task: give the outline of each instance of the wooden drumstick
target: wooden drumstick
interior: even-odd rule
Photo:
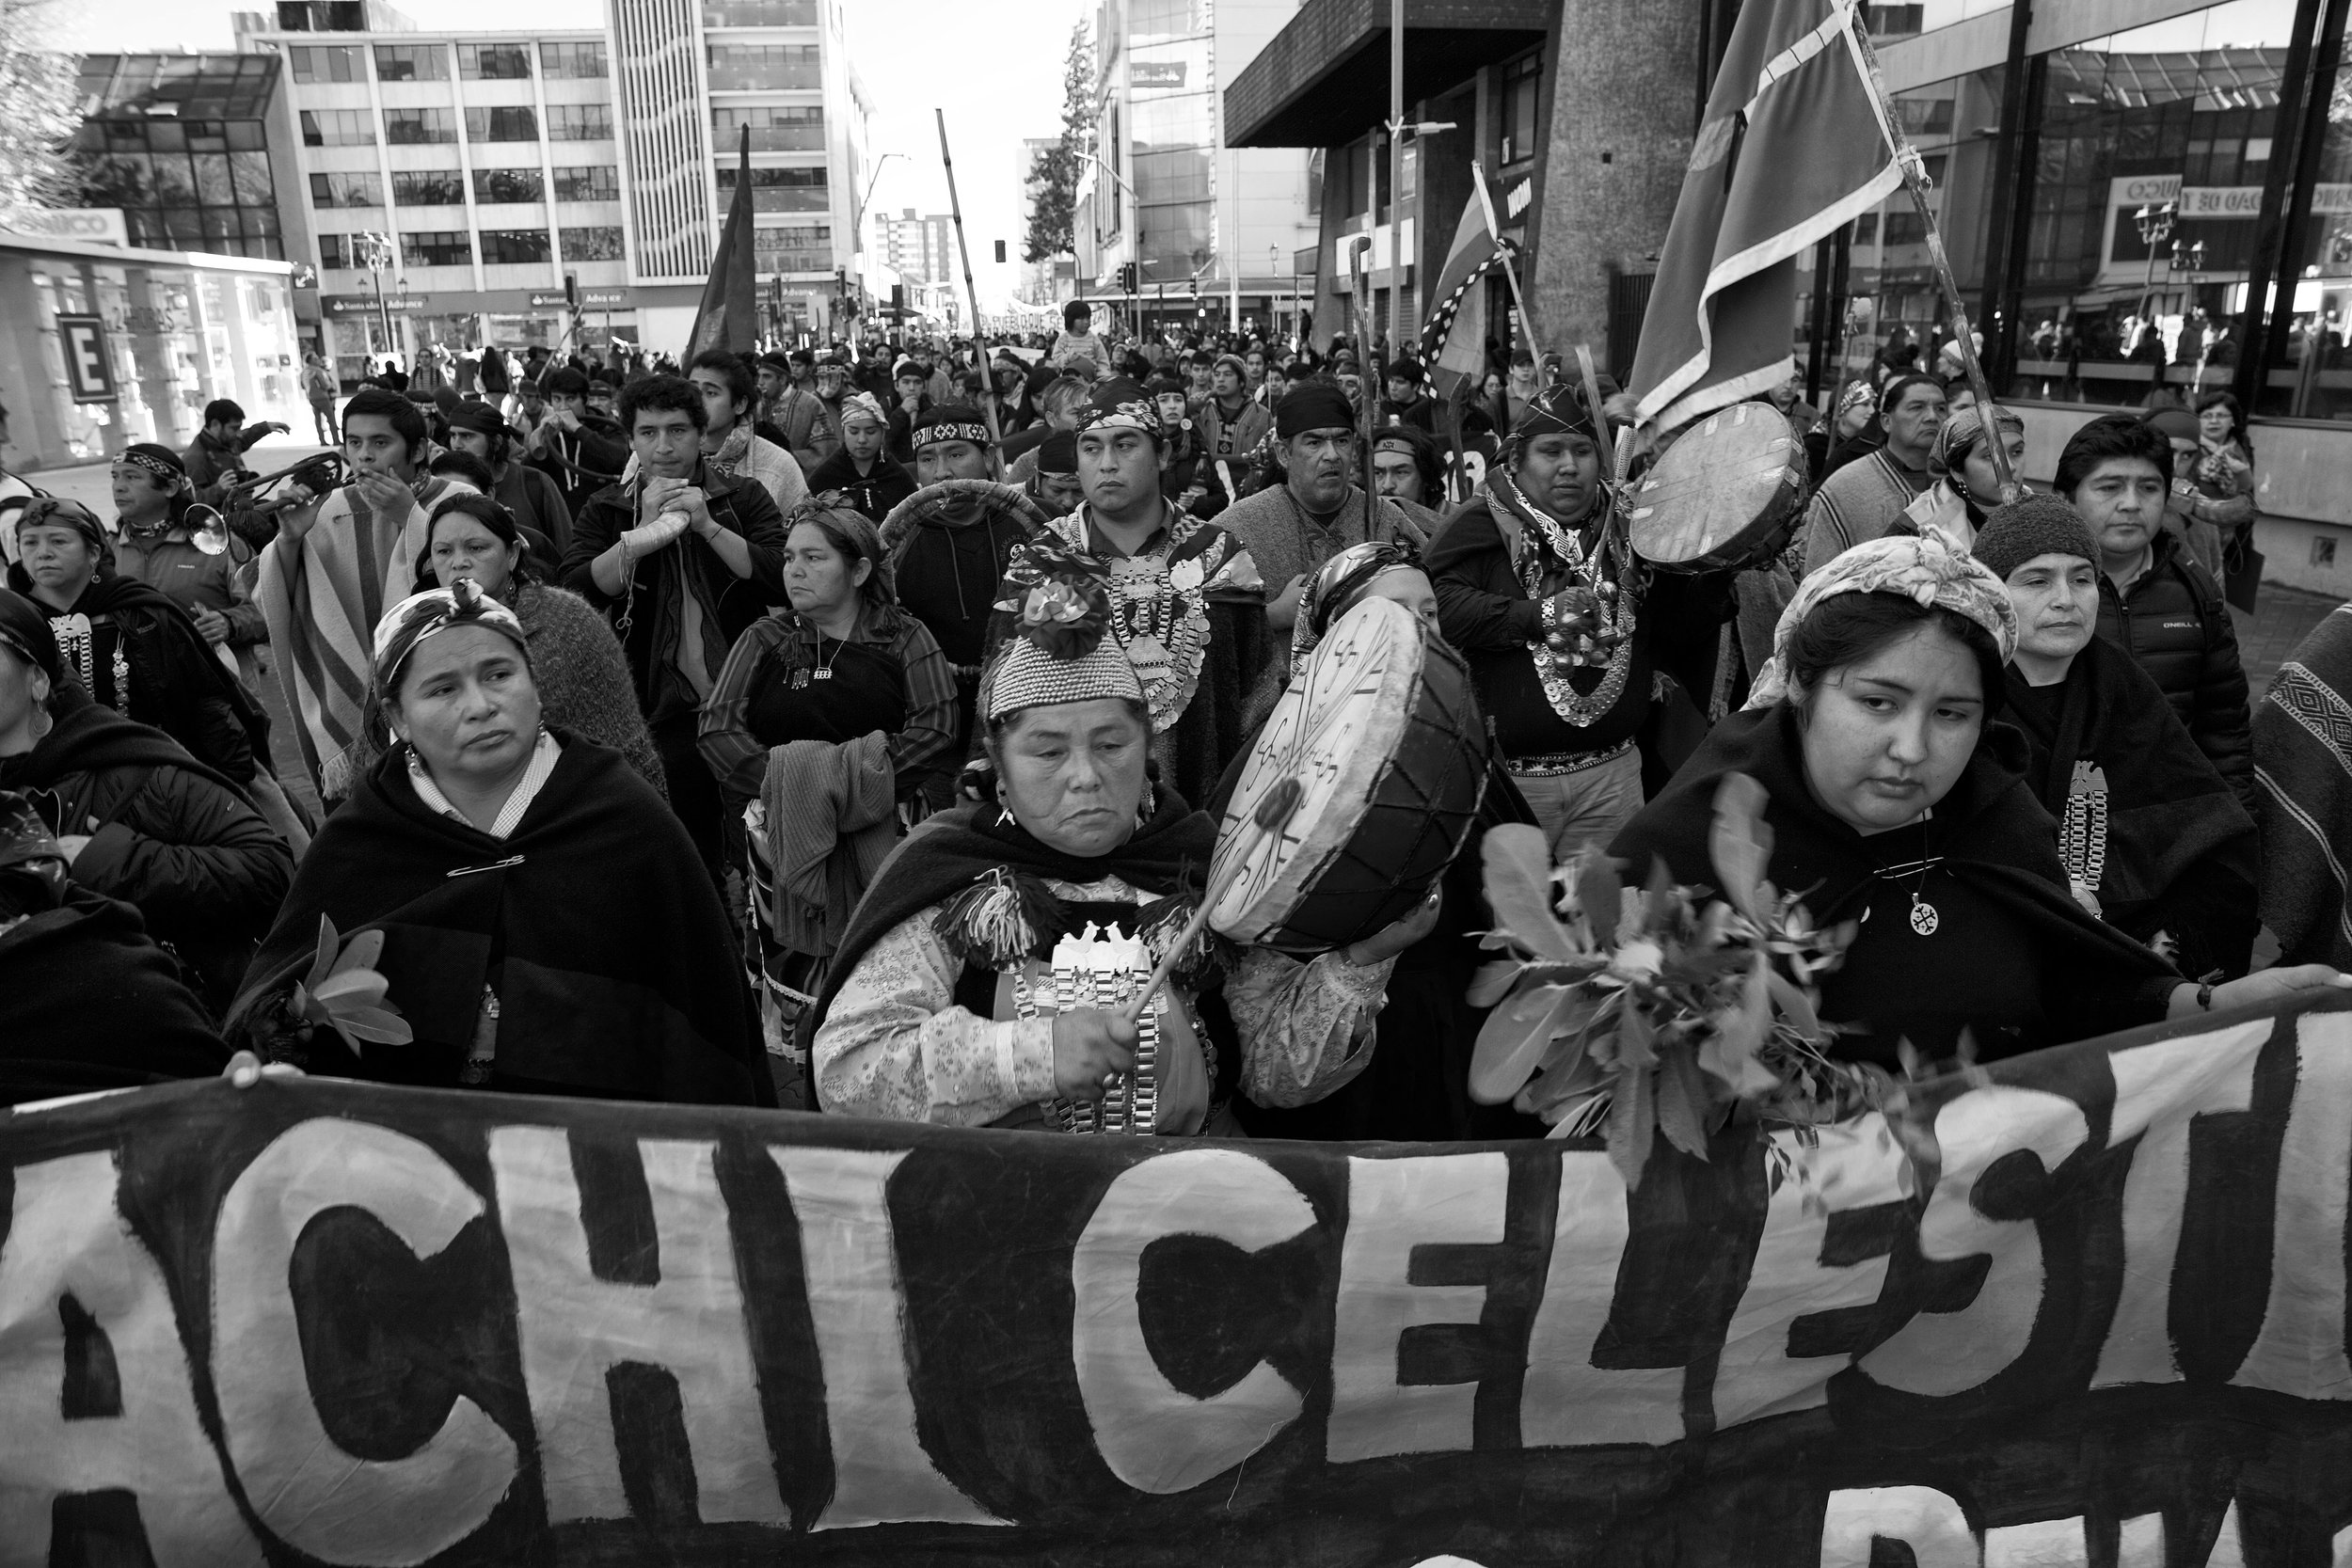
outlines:
[[[1180,954],[1185,953],[1208,922],[1212,911],[1248,862],[1248,855],[1236,857],[1232,867],[1219,884],[1206,889],[1197,911],[1160,960],[1143,989],[1121,1013],[1130,1025],[1137,1021],[1169,974]],[[1256,835],[1252,849],[1266,837],[1279,832],[1294,814],[1303,797],[1304,785],[1298,778],[1290,775],[1276,783],[1259,801],[1251,817]]]

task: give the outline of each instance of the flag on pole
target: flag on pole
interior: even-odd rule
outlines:
[[[742,128],[739,150],[739,166],[727,214],[715,248],[711,267],[688,344],[686,361],[712,347],[740,352],[755,347],[758,331],[748,126]]]
[[[1757,395],[1786,378],[1793,365],[1795,260],[1822,238],[1874,208],[1901,184],[1890,135],[1857,40],[1852,0],[1748,0],[1740,13],[1697,135],[1647,306],[1630,383],[1642,420],[1670,429],[1716,407]]]
[[[1466,378],[1474,384],[1484,376],[1488,319],[1485,281],[1498,265],[1507,265],[1514,247],[1497,238],[1485,202],[1472,199],[1466,207],[1432,294],[1438,301],[1421,333],[1422,358],[1440,400],[1451,399],[1455,387]]]

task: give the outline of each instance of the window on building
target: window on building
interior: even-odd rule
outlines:
[[[597,261],[617,261],[623,258],[622,230],[617,226],[563,227],[559,231],[559,242],[564,260],[568,262]]]
[[[279,32],[358,32],[367,30],[367,21],[363,0],[279,0],[277,9]]]
[[[531,73],[529,44],[516,42],[470,44],[463,43],[457,45],[459,74],[465,80],[503,79],[528,79]]]
[[[453,169],[394,170],[390,178],[393,204],[400,206],[459,206],[464,202],[462,175]]]
[[[376,74],[380,82],[448,80],[450,73],[448,47],[440,44],[379,45],[374,46]]]
[[[466,230],[412,231],[400,237],[402,262],[408,267],[469,265],[472,258],[470,236]]]
[[[364,145],[373,145],[376,140],[372,116],[366,110],[303,110],[299,116],[303,143],[311,147]]]
[[[1926,230],[1924,219],[1915,209],[1891,211],[1885,214],[1884,230],[1885,243],[1888,246],[1925,244]]]
[[[1915,35],[1922,31],[1925,7],[1921,4],[1870,4],[1866,7],[1867,30],[1873,38],[1890,38]]]
[[[547,110],[547,138],[552,141],[606,140],[612,137],[612,112],[609,104],[550,104]]]
[[[1856,246],[1874,246],[1878,241],[1879,214],[1872,213],[1862,215],[1855,222],[1851,244]]]
[[[820,51],[818,45],[714,43],[707,45],[707,84],[711,90],[815,89],[821,86]]]
[[[544,198],[544,182],[540,170],[533,168],[475,168],[472,173],[474,198],[480,204],[506,204],[537,202]]]
[[[364,266],[363,248],[357,234],[323,232],[317,235],[321,267],[327,269],[356,270]]]
[[[542,73],[549,79],[587,79],[606,77],[609,73],[605,45],[601,40],[566,42],[543,42],[540,46]]]
[[[1506,166],[1532,159],[1535,155],[1542,78],[1540,55],[1532,54],[1504,67],[1501,96],[1501,160]]]
[[[308,178],[313,206],[320,209],[353,208],[376,208],[384,205],[383,191],[380,176],[373,172],[313,172]]]
[[[1954,100],[1948,96],[1935,97],[1903,94],[1897,97],[1895,102],[1905,129],[1914,135],[1948,135],[1953,124]]]
[[[554,171],[554,192],[556,199],[565,201],[617,200],[620,197],[616,166],[558,166]]]
[[[327,83],[346,83],[365,80],[360,50],[352,46],[296,46],[287,51],[294,81],[302,84]]]
[[[1319,217],[1322,213],[1327,153],[1324,149],[1315,149],[1309,154],[1307,182],[1307,216]]]
[[[822,151],[826,147],[823,111],[820,105],[762,105],[743,108],[713,108],[712,117],[714,146],[722,155],[737,148],[740,132],[748,128],[753,151]]]
[[[830,206],[826,168],[818,167],[755,167],[751,172],[755,212],[825,212]],[[723,205],[731,198],[738,172],[730,166],[717,169],[719,198]]]
[[[830,225],[801,225],[783,227],[754,227],[755,269],[762,274],[830,272],[834,267]]]
[[[552,252],[548,233],[543,229],[514,230],[485,230],[481,233],[483,261],[486,264],[518,264],[544,263],[551,259]]]
[[[443,108],[389,108],[384,111],[386,143],[395,145],[449,144],[457,141],[455,124],[450,110]]]
[[[815,26],[820,22],[817,0],[706,0],[702,8],[705,27]]]
[[[535,110],[527,105],[514,106],[469,107],[465,111],[467,140],[470,143],[496,142],[536,142],[539,138]]]

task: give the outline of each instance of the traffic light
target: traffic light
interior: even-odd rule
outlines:
[[[1120,264],[1118,274],[1118,284],[1122,293],[1133,293],[1136,292],[1138,281],[1138,266],[1135,261]]]
[[[994,260],[997,264],[1004,264],[1007,261],[1007,252],[1006,242],[1000,239],[993,242],[994,245]]]

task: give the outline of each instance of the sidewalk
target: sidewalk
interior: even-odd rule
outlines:
[[[2343,602],[2331,596],[2266,583],[2259,594],[2257,614],[2249,617],[2232,610],[2252,703],[2260,704],[2279,668],[2314,626]]]

